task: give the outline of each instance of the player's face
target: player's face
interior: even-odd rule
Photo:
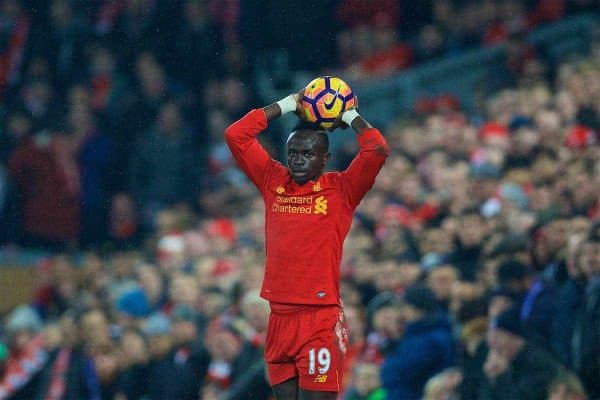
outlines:
[[[287,158],[288,168],[293,179],[297,183],[301,185],[311,180],[317,179],[322,173],[329,159],[329,154],[325,145],[319,135],[311,131],[298,131],[291,134],[287,142]]]

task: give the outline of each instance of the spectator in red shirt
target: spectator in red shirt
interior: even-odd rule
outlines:
[[[62,136],[45,132],[41,132],[24,142],[13,154],[9,162],[9,171],[20,193],[22,201],[22,229],[25,242],[34,245],[47,245],[51,247],[62,247],[77,240],[80,227],[80,179],[72,141],[69,136]]]

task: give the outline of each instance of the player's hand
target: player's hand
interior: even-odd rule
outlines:
[[[263,109],[265,113],[267,121],[271,121],[287,113],[294,112],[299,118],[303,119],[303,114],[301,99],[302,99],[303,91],[298,92],[290,94],[286,96],[280,100],[276,102],[264,107]]]
[[[293,96],[296,102],[296,109],[294,112],[299,118],[303,120],[305,119],[302,104],[302,98],[304,94],[304,88],[298,91],[299,92],[293,94]]]
[[[345,129],[346,129],[349,127],[346,123],[342,121],[341,117],[341,113],[336,119],[332,126],[327,130],[332,131],[338,128]]]
[[[329,130],[332,131],[338,128],[346,129],[350,126],[344,122],[343,123],[342,116],[343,113],[340,113],[337,117],[335,121]],[[358,97],[357,100],[356,105],[352,106],[343,112],[354,109],[358,111]]]

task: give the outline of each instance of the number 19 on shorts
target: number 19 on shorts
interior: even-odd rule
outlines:
[[[315,370],[318,363],[318,374],[326,374],[330,368],[331,364],[331,355],[330,351],[326,348],[320,348],[317,353],[315,348],[309,349],[309,367],[308,374],[313,376],[316,372]]]

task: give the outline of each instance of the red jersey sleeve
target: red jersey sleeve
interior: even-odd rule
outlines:
[[[249,178],[261,191],[265,184],[267,176],[273,162],[269,155],[260,144],[256,138],[258,134],[265,130],[268,125],[264,110],[260,109],[254,109],[226,129],[225,134],[226,141],[229,148],[240,167]]]
[[[342,174],[342,184],[347,197],[351,206],[355,208],[373,185],[377,175],[383,166],[386,159],[389,153],[389,149],[386,141],[377,128],[370,128],[365,130],[358,135],[359,151],[348,168]]]

